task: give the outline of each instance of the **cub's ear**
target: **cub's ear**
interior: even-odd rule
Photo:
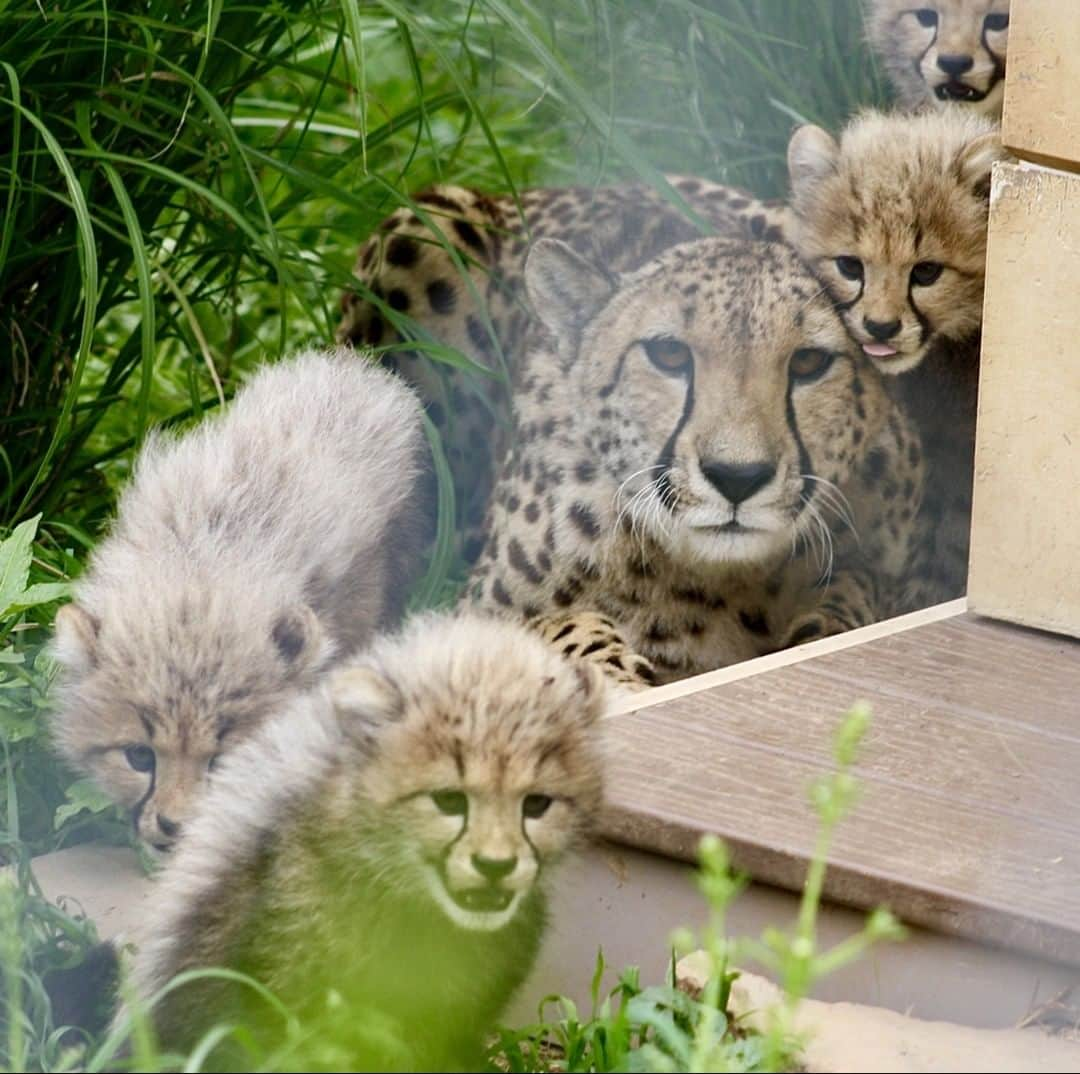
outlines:
[[[597,667],[582,661],[575,661],[573,666],[579,681],[583,723],[587,726],[594,724],[605,714],[608,709],[611,696],[607,681]]]
[[[797,209],[813,192],[814,188],[835,172],[840,150],[838,144],[830,134],[818,126],[805,125],[797,128],[790,140],[787,153],[788,168],[793,201]]]
[[[72,603],[62,606],[57,613],[54,626],[53,656],[60,664],[73,671],[82,672],[88,670],[97,663],[97,648],[100,625],[99,620],[77,604]]]
[[[991,131],[974,139],[964,147],[957,159],[957,167],[961,181],[980,198],[989,199],[992,166],[995,162],[1008,159],[1008,155],[1002,143],[1000,131]]]
[[[593,316],[604,306],[615,290],[615,280],[582,257],[563,241],[541,237],[532,246],[527,257],[524,270],[526,288],[532,309],[543,324],[558,338],[575,337]]]
[[[367,665],[340,668],[330,676],[327,688],[332,704],[340,723],[353,742],[360,744],[368,754],[376,752],[381,728],[387,723],[399,719],[404,711],[404,698],[396,686],[376,669]]]
[[[299,604],[278,616],[271,630],[271,638],[280,656],[289,667],[295,670],[308,669],[323,664],[332,652],[333,647],[313,610],[306,604]]]

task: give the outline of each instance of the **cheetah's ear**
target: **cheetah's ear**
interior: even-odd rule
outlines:
[[[998,131],[991,131],[974,139],[966,145],[958,157],[957,166],[961,181],[980,198],[989,199],[992,166],[996,161],[1005,160],[1007,156]]]
[[[834,138],[822,128],[812,125],[804,125],[795,130],[789,143],[787,155],[789,175],[793,201],[797,210],[802,202],[811,195],[815,187],[835,172],[840,149]]]
[[[62,606],[57,613],[54,626],[53,656],[60,664],[73,671],[87,671],[96,663],[98,635],[100,630],[99,620],[77,604],[72,603]]]
[[[331,642],[326,636],[314,611],[306,604],[300,604],[279,615],[271,630],[271,638],[281,657],[292,668],[315,667],[323,664],[332,652]]]
[[[605,304],[615,290],[615,280],[582,257],[563,241],[542,237],[532,245],[525,264],[524,277],[530,303],[535,313],[545,326],[558,338],[577,335],[583,327]]]
[[[580,704],[580,709],[583,726],[590,726],[596,722],[608,711],[612,696],[607,680],[596,666],[581,660],[567,658],[571,664],[577,678],[578,688],[575,702]]]
[[[375,668],[368,665],[343,667],[330,676],[328,688],[331,700],[342,726],[354,741],[364,744],[369,751],[374,751],[379,735],[379,728],[387,722],[397,720],[404,711],[404,698],[396,686]]]

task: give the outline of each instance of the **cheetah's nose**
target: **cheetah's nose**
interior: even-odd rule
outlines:
[[[772,480],[776,472],[775,466],[768,462],[757,462],[742,464],[731,464],[718,461],[701,460],[701,468],[705,478],[735,506],[749,498]]]
[[[179,822],[174,821],[158,813],[157,820],[158,827],[165,836],[173,838],[179,834],[180,826]]]
[[[957,77],[969,71],[973,66],[973,58],[968,55],[960,55],[950,54],[948,55],[938,55],[937,64],[942,71],[952,76]]]
[[[517,863],[516,857],[501,859],[493,859],[474,854],[471,859],[472,864],[476,871],[491,883],[495,883],[512,873]]]
[[[895,336],[899,331],[901,327],[901,323],[899,319],[888,322],[880,322],[864,317],[863,322],[866,331],[876,340],[884,342]]]

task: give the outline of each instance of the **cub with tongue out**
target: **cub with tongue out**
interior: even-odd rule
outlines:
[[[927,484],[922,506],[922,536],[912,553],[900,606],[924,606],[961,595],[965,588],[973,467],[974,432],[991,169],[994,161],[1006,159],[998,127],[988,118],[957,110],[909,115],[863,111],[842,132],[839,141],[817,126],[803,126],[794,132],[788,151],[796,246],[832,296],[852,336],[883,374],[896,376],[896,395],[920,427],[927,466]]]

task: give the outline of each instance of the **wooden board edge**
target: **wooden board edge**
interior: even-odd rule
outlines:
[[[781,651],[619,698],[612,705],[607,715],[616,716],[639,711],[645,708],[813,659],[961,615],[968,611],[966,597],[955,600]]]
[[[1070,966],[1080,966],[1080,934],[1056,922],[1028,917],[1018,911],[926,886],[830,858],[822,894],[828,902],[867,912],[884,905],[901,921],[936,932],[1015,952],[1020,952]],[[668,822],[665,818],[611,803],[606,809],[598,834],[607,840],[679,861],[695,863],[700,839],[704,833]],[[753,881],[796,893],[802,891],[810,859],[809,854],[789,847],[770,846],[747,839],[743,834],[726,831],[721,826],[714,832],[728,847],[733,867],[749,875]]]

